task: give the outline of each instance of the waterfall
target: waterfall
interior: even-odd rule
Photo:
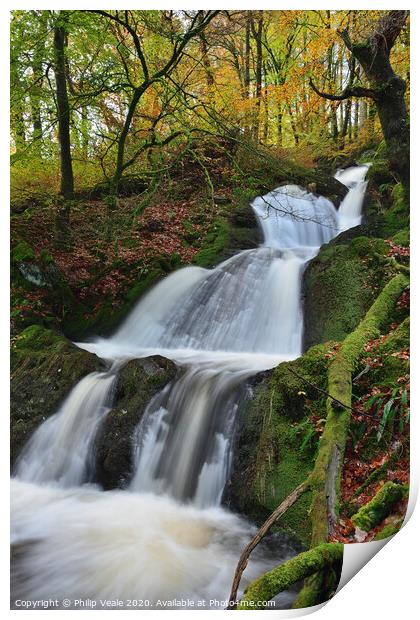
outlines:
[[[338,170],[334,177],[344,185],[350,189],[341,204],[338,212],[340,232],[361,224],[362,214],[362,209],[363,201],[367,185],[365,178],[370,164],[360,165]]]
[[[14,591],[25,598],[72,597],[120,597],[148,599],[153,608],[159,598],[190,596],[194,599],[227,596],[235,561],[254,528],[219,506],[229,472],[237,415],[248,377],[301,355],[303,322],[301,303],[301,279],[306,263],[317,254],[319,247],[347,228],[360,224],[367,165],[338,171],[335,177],[350,189],[337,212],[331,201],[294,185],[285,185],[253,201],[252,206],[264,238],[260,248],[242,251],[211,270],[189,266],[168,276],[141,299],[112,337],[78,345],[108,362],[110,371],[88,375],[74,387],[58,412],[38,428],[20,456],[16,470],[13,536],[16,544],[28,546],[25,563],[17,562]],[[133,435],[134,474],[127,491],[105,492],[83,484],[91,481],[93,440],[111,405],[112,390],[118,368],[129,359],[158,355],[173,359],[183,373],[150,401]],[[263,545],[250,563],[244,576],[244,585],[293,551],[287,546],[273,556]],[[287,592],[278,604],[289,604]]]
[[[110,409],[110,395],[116,374],[94,372],[83,378],[72,390],[56,414],[52,416],[39,427],[28,441],[17,463],[16,470],[17,477],[26,481],[41,483],[54,483],[62,487],[77,486],[88,480],[94,468],[92,446],[99,425]]]

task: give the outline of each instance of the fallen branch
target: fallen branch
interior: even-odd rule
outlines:
[[[235,572],[230,595],[228,609],[235,609],[237,594],[242,575],[247,566],[249,557],[252,552],[274,524],[297,500],[304,492],[308,490],[308,482],[304,481],[290,493],[286,499],[278,506],[261,527],[243,551],[238,562]]]
[[[364,532],[368,532],[378,525],[389,515],[396,504],[408,495],[408,486],[387,481],[380,489],[377,493],[367,504],[363,505],[355,515],[351,519],[352,523],[357,527]]]
[[[314,548],[299,554],[277,567],[266,573],[250,584],[246,590],[242,599],[238,605],[238,609],[261,609],[265,608],[264,603],[270,600],[279,593],[288,589],[296,583],[338,563],[342,562],[343,548],[343,543],[324,543]]]
[[[380,335],[380,328],[386,324],[401,293],[407,285],[408,281],[405,275],[399,274],[387,283],[358,326],[345,340],[328,370],[328,391],[330,396],[327,400],[327,417],[314,467],[309,477],[313,495],[310,513],[312,524],[312,547],[325,542],[333,532],[337,519],[342,466],[348,431],[352,401],[352,375],[366,342]]]

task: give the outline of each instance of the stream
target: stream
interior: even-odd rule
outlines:
[[[307,262],[337,234],[360,223],[368,164],[337,171],[336,178],[349,189],[337,212],[331,201],[294,185],[285,185],[251,203],[264,240],[259,248],[241,251],[211,270],[190,266],[170,274],[141,299],[112,337],[76,344],[104,360],[107,370],[88,374],[72,390],[57,412],[36,429],[19,457],[12,481],[12,598],[30,600],[69,599],[72,607],[102,608],[104,600],[122,601],[123,608],[198,608],[224,609],[238,557],[256,529],[254,525],[223,507],[220,500],[231,469],[238,410],[248,378],[302,354],[303,322],[300,281]],[[183,371],[149,403],[133,435],[134,473],[127,489],[106,492],[90,482],[95,465],[94,440],[111,406],[117,373],[128,360],[157,355],[172,359]],[[250,581],[296,553],[293,545],[282,539],[273,544],[263,542],[254,553],[241,581],[241,593]],[[294,594],[285,592],[274,599],[276,608],[289,608]]]

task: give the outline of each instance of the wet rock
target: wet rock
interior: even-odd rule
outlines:
[[[325,410],[325,397],[308,384],[305,380],[326,389],[327,346],[321,345],[311,349],[295,361],[282,363],[272,370],[260,373],[250,380],[247,398],[240,409],[234,451],[231,475],[224,492],[223,504],[261,524],[290,492],[305,479],[312,468],[313,458],[317,448],[318,437],[311,424],[309,417],[315,410],[321,418]],[[311,497],[308,492],[297,501],[277,523],[278,528],[305,545],[310,544],[311,526],[308,517]]]
[[[108,414],[99,432],[96,442],[96,473],[95,480],[101,484],[105,489],[124,487],[131,478],[133,471],[133,456],[132,441],[133,433],[152,397],[163,389],[165,385],[175,377],[177,369],[174,363],[167,359],[159,356],[129,361],[120,371],[116,382],[113,408]]]
[[[21,332],[14,342],[11,353],[11,462],[13,463],[31,434],[42,422],[55,413],[76,382],[89,373],[98,369],[100,362],[97,357],[76,347],[66,338],[51,330],[45,329],[38,325],[32,325]]]

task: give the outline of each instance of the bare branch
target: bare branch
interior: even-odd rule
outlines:
[[[241,555],[237,565],[233,581],[227,609],[236,609],[236,604],[237,594],[242,575],[247,566],[249,557],[252,552],[278,519],[296,502],[303,493],[309,489],[308,482],[309,481],[305,480],[289,494],[286,498],[273,512],[268,518],[245,548]]]

